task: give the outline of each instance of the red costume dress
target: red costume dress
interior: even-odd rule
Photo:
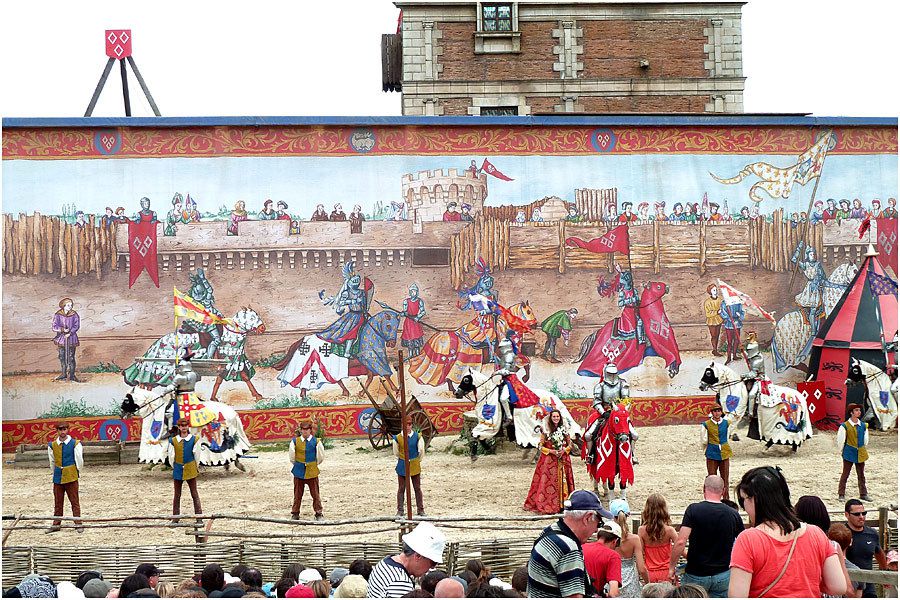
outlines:
[[[560,512],[564,501],[574,489],[574,478],[570,455],[570,437],[564,433],[556,443],[545,435],[542,435],[540,446],[541,455],[536,467],[531,485],[523,509],[543,514],[556,514]],[[554,456],[551,451],[559,448],[562,453],[558,456]]]

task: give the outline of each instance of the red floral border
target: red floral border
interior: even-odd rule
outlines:
[[[361,423],[361,413],[374,411],[369,405],[338,405],[334,406],[287,409],[238,411],[246,431],[252,442],[287,440],[292,436],[295,428],[301,420],[310,419],[321,423],[328,437],[341,438],[366,437],[366,431]],[[649,426],[698,423],[704,419],[710,404],[715,400],[710,396],[635,398],[631,407],[632,418],[636,426]],[[67,418],[72,436],[82,440],[120,439],[138,439],[141,425],[140,419],[121,420],[116,417]],[[2,422],[2,446],[4,453],[13,451],[21,444],[42,444],[52,439],[58,419],[36,419]],[[444,434],[458,433],[463,427],[463,413],[473,407],[469,402],[430,403],[423,406],[438,432]],[[590,399],[578,399],[565,401],[575,420],[585,424],[591,409]]]
[[[792,126],[685,127],[681,126],[594,128],[580,126],[519,126],[504,128],[477,126],[422,127],[418,126],[380,126],[369,128],[330,126],[214,126],[206,127],[162,128],[145,127],[110,129],[66,128],[7,128],[2,133],[3,159],[40,159],[194,157],[234,156],[352,156],[364,153],[379,155],[453,155],[486,154],[524,155],[539,154],[586,155],[604,152],[613,154],[744,153],[799,154],[809,148],[823,128]],[[832,154],[896,154],[898,150],[897,129],[892,127],[862,126],[832,128],[838,138]],[[592,143],[598,133],[611,133],[614,142],[600,149]],[[109,139],[109,133],[120,137],[104,148],[100,139]]]

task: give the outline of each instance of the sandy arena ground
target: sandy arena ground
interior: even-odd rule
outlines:
[[[423,464],[422,482],[427,513],[431,516],[495,515],[516,516],[528,514],[521,507],[533,475],[533,462],[522,459],[523,452],[507,442],[497,455],[480,457],[473,465],[467,455],[456,455],[448,451],[456,436],[437,437]],[[396,477],[393,470],[395,463],[388,450],[374,452],[366,440],[337,440],[323,463],[320,479],[325,516],[332,519],[395,514]],[[698,426],[641,427],[636,486],[627,492],[633,511],[639,513],[648,494],[658,490],[666,495],[671,513],[679,512],[698,498],[706,468],[699,445]],[[287,451],[254,453],[259,458],[245,459],[248,473],[211,468],[202,472],[199,487],[205,511],[288,518],[293,494]],[[149,472],[141,465],[86,467],[79,482],[83,516],[164,515],[171,509],[172,488],[171,474],[156,468]],[[795,454],[784,448],[765,450],[763,444],[746,439],[732,444],[736,455],[731,461],[731,487],[748,468],[771,463],[785,469],[794,500],[804,494],[820,495],[831,510],[841,508],[836,491],[841,462],[834,445],[835,433],[818,433]],[[46,515],[53,511],[49,469],[16,468],[10,455],[4,455],[2,514]],[[874,506],[898,503],[897,432],[872,435],[866,472]],[[121,546],[182,543],[186,532],[162,527],[143,529],[97,529],[65,536],[66,543],[82,546]],[[289,526],[217,521],[212,530],[218,532],[291,533]],[[25,531],[12,533],[6,546],[59,544],[63,536]],[[447,530],[450,539],[533,536],[530,531],[504,532],[500,536],[472,529]],[[391,533],[375,533],[364,536],[329,538],[335,540],[395,540]],[[574,466],[577,487],[588,488],[591,484],[580,460]],[[331,528],[300,527],[295,530],[309,537]],[[305,497],[301,518],[312,517],[311,500]],[[856,495],[855,475],[851,475],[847,493]],[[185,486],[183,509],[189,511],[190,499]],[[353,526],[354,530],[383,526],[377,525]]]

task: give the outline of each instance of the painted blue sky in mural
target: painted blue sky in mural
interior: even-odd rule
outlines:
[[[165,215],[174,193],[190,194],[202,212],[215,212],[244,199],[249,212],[259,211],[265,198],[287,201],[291,213],[307,218],[319,202],[329,208],[338,201],[348,210],[358,202],[368,213],[378,200],[383,204],[401,200],[401,175],[426,170],[456,168],[462,172],[472,159],[481,164],[482,156],[363,156],[355,157],[299,157],[191,158],[39,161],[3,160],[3,212],[59,214],[63,205],[72,205],[88,213],[102,213],[106,206],[124,206],[129,215],[137,211],[140,196],[151,198],[153,210]],[[762,160],[783,168],[792,164],[796,157],[759,155],[647,155],[531,156],[490,156],[491,163],[516,181],[506,182],[489,177],[488,205],[523,204],[552,195],[573,202],[575,188],[618,188],[619,202],[666,201],[667,210],[676,202],[699,202],[704,193],[720,204],[727,199],[730,213],[751,204],[747,192],[756,179],[751,177],[736,185],[718,184],[708,173],[730,178],[748,163]],[[827,157],[817,198],[861,198],[867,207],[873,198],[897,197],[897,158],[891,155],[836,155]],[[813,182],[804,187],[797,185],[787,203],[767,199],[760,208],[765,213],[783,205],[788,212],[806,210],[813,186]]]

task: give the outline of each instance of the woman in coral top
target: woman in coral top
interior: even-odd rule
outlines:
[[[821,529],[800,522],[791,506],[789,488],[780,469],[776,467],[758,467],[746,472],[735,490],[740,505],[747,513],[752,527],[739,534],[732,549],[729,597],[820,597],[824,594],[838,595],[847,590],[838,555]]]
[[[574,477],[572,469],[570,454],[572,450],[572,442],[564,424],[559,410],[553,409],[545,420],[539,448],[541,453],[524,506],[526,510],[544,514],[555,514],[560,512],[564,501],[574,489]]]
[[[666,500],[661,494],[653,493],[647,498],[641,518],[643,524],[639,527],[638,534],[643,544],[645,566],[649,573],[649,579],[650,583],[669,581],[668,573],[669,563],[672,547],[677,537],[677,533],[671,522]]]

